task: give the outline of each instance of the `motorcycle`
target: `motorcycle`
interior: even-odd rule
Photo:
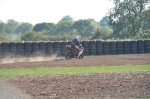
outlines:
[[[65,52],[65,58],[68,59],[74,58],[78,59],[76,58],[82,59],[84,56],[84,47],[82,47],[81,43],[80,46],[76,46],[79,48],[79,53],[77,53],[77,52],[74,48],[70,47],[72,46],[67,44],[66,47],[66,48],[69,50]]]

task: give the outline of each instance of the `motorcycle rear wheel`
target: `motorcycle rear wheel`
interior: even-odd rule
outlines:
[[[67,59],[71,59],[71,57],[70,52],[66,52],[65,55],[66,60]]]

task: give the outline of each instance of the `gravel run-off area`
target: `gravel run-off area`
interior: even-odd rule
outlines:
[[[2,94],[1,99],[7,99],[2,95],[8,95],[12,94],[16,95],[16,99],[109,99],[109,98],[113,99],[117,99],[140,98],[150,98],[150,69],[149,72],[135,72],[113,73],[104,73],[86,74],[82,74],[52,75],[32,75],[9,77],[0,77],[0,93],[2,92],[6,94]],[[22,58],[4,59],[0,59],[0,69],[5,68],[24,68],[47,67],[59,67],[63,66],[65,67],[76,66],[80,67],[81,66],[116,66],[132,64],[150,64],[150,54],[136,54],[132,55],[130,54],[128,55],[115,55],[93,56],[86,56],[82,59],[74,59],[66,60],[62,57],[47,57],[41,58],[43,57],[33,58]],[[19,95],[20,98],[17,98],[17,94]],[[8,99],[12,99],[13,98],[8,98]]]

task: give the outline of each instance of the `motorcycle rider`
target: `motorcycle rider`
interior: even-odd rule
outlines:
[[[74,48],[76,52],[77,56],[78,55],[80,50],[78,46],[80,46],[79,37],[80,36],[75,36],[71,43],[72,48]]]

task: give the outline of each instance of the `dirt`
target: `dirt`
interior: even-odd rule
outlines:
[[[150,98],[150,72],[136,72],[132,73],[126,72],[128,73],[106,73],[94,74],[90,74],[62,75],[43,75],[29,76],[25,76],[7,77],[7,82],[15,86],[21,90],[25,93],[30,95],[34,99],[111,99],[118,99],[139,98]],[[0,69],[5,68],[24,68],[43,67],[72,66],[116,66],[132,64],[150,64],[150,54],[138,54],[130,55],[132,54],[129,55],[116,55],[94,56],[86,56],[82,59],[75,59],[65,60],[64,57],[46,57],[41,60],[35,58],[33,59],[37,61],[32,61],[32,58],[28,59],[28,61],[25,57],[22,61],[17,61],[17,59],[12,59],[16,61],[12,62],[7,62],[7,59],[1,59],[0,62]]]
[[[27,93],[28,93],[35,99],[101,99],[112,98],[116,99],[116,98],[120,99],[125,98],[141,98],[150,97],[150,72],[146,72],[148,73],[110,73],[104,74],[78,75],[57,75],[33,76],[29,76],[15,77],[10,79],[10,82],[18,86]]]
[[[150,64],[150,54],[133,54],[135,55],[130,54],[128,55],[114,55],[96,56],[86,56],[82,59],[73,59],[67,60],[63,57],[43,57],[25,58],[15,58],[11,60],[10,58],[8,59],[0,59],[0,68],[26,68],[43,67],[47,67],[66,66],[64,67],[69,66],[116,66],[120,65],[135,64]]]

